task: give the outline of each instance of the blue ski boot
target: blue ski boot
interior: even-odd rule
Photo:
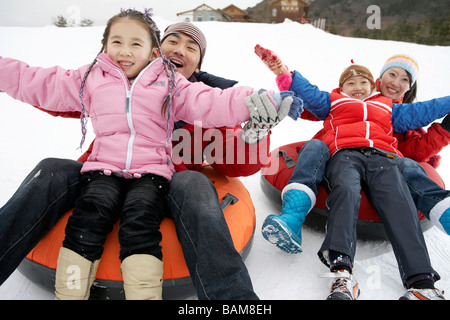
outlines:
[[[301,226],[303,223],[307,214],[311,208],[311,200],[307,193],[304,191],[296,189],[290,189],[284,195],[282,201],[282,210],[279,216],[274,214],[267,216],[262,227],[262,233],[265,239],[271,243],[274,244],[282,250],[289,253],[298,253],[302,252],[301,245]]]
[[[440,223],[447,234],[450,235],[450,208],[447,209],[447,210],[443,212],[439,219],[439,223]]]
[[[448,197],[441,201],[431,210],[430,215],[430,219],[433,223],[436,226],[442,231],[446,233],[448,235],[450,235],[450,197]]]

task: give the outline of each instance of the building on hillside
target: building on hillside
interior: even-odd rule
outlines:
[[[203,4],[194,9],[178,13],[177,14],[179,20],[184,21],[190,22],[197,21],[214,21],[237,22],[250,21],[250,17],[246,11],[242,10],[234,5],[230,5],[223,9],[215,9],[205,4]]]
[[[230,16],[233,22],[249,22],[252,20],[251,19],[248,12],[237,7],[238,6],[232,5],[230,5],[220,11],[224,12],[226,15]]]
[[[231,17],[227,15],[223,12],[214,9],[206,4],[203,4],[194,9],[178,13],[177,14],[180,20],[188,22],[199,21],[231,21]]]
[[[303,23],[307,21],[307,16],[309,9],[309,3],[301,0],[274,0],[269,4],[270,14],[270,18],[272,23],[279,23],[283,22],[286,18],[295,21]]]

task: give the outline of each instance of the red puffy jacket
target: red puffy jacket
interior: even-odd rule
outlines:
[[[374,93],[363,101],[351,98],[341,93],[339,89],[335,89],[330,93],[331,106],[330,113],[324,121],[324,126],[325,132],[322,139],[329,147],[331,155],[335,153],[339,149],[364,146],[377,148],[392,153],[402,155],[397,149],[397,139],[393,137],[392,118],[392,100],[383,96],[378,93]]]
[[[190,134],[190,150],[182,150],[181,153],[177,146],[183,141],[173,141],[173,160],[176,171],[191,170],[199,170],[204,160],[214,168],[217,172],[230,177],[248,176],[257,173],[264,164],[268,163],[269,158],[270,137],[265,138],[258,143],[253,145],[246,144],[241,138],[242,127],[238,126],[233,128],[225,127],[214,129],[206,129],[197,127],[191,124],[187,124],[182,129],[187,130]],[[181,160],[180,156],[184,157]]]
[[[450,132],[442,128],[442,126],[438,123],[433,123],[428,129],[427,131],[421,128],[414,130],[410,130],[401,134],[393,134],[399,140],[398,148],[402,153],[406,157],[413,159],[413,160],[427,162],[435,168],[439,166],[440,159],[439,152],[450,143]]]

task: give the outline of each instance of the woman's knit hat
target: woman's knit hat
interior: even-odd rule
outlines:
[[[200,49],[200,59],[199,66],[200,68],[206,51],[207,45],[206,38],[200,29],[193,24],[189,22],[178,22],[180,23],[175,23],[168,26],[165,30],[162,39],[161,44],[165,38],[171,34],[178,33],[182,33],[190,37],[199,45]]]
[[[344,71],[341,75],[339,81],[339,87],[343,87],[342,86],[346,80],[347,81],[350,78],[356,76],[361,76],[369,80],[374,87],[375,83],[373,77],[373,76],[370,71],[366,67],[359,65],[352,64],[344,70]]]
[[[418,65],[414,59],[407,55],[402,54],[398,54],[391,57],[386,61],[380,73],[380,78],[387,69],[397,67],[401,68],[408,72],[411,76],[412,81],[411,82],[411,86],[413,86],[416,80],[419,69]]]

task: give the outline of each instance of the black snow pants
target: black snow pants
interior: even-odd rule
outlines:
[[[433,275],[437,281],[440,277],[432,268],[419,220],[417,210],[413,201],[406,183],[394,160],[381,151],[371,148],[342,149],[332,156],[327,165],[325,179],[329,194],[326,207],[328,216],[327,217],[326,236],[318,254],[322,261],[329,266],[328,255],[329,250],[340,252],[349,256],[353,263],[356,250],[356,225],[358,218],[361,197],[360,193],[362,186],[372,204],[377,211],[392,245],[394,253],[398,263],[401,278],[404,285],[409,277],[419,274],[428,273]]]
[[[107,235],[112,229],[116,221],[120,218],[119,227],[120,257],[121,261],[131,254],[150,254],[162,260],[162,254],[160,244],[162,237],[159,229],[166,207],[169,182],[164,178],[150,174],[144,175],[140,178],[127,179],[114,175],[109,176],[99,172],[91,172],[82,175],[82,192],[76,203],[72,214],[69,218],[66,228],[66,236],[63,243],[64,247],[76,252],[90,261],[100,260],[103,250],[103,246]]]

